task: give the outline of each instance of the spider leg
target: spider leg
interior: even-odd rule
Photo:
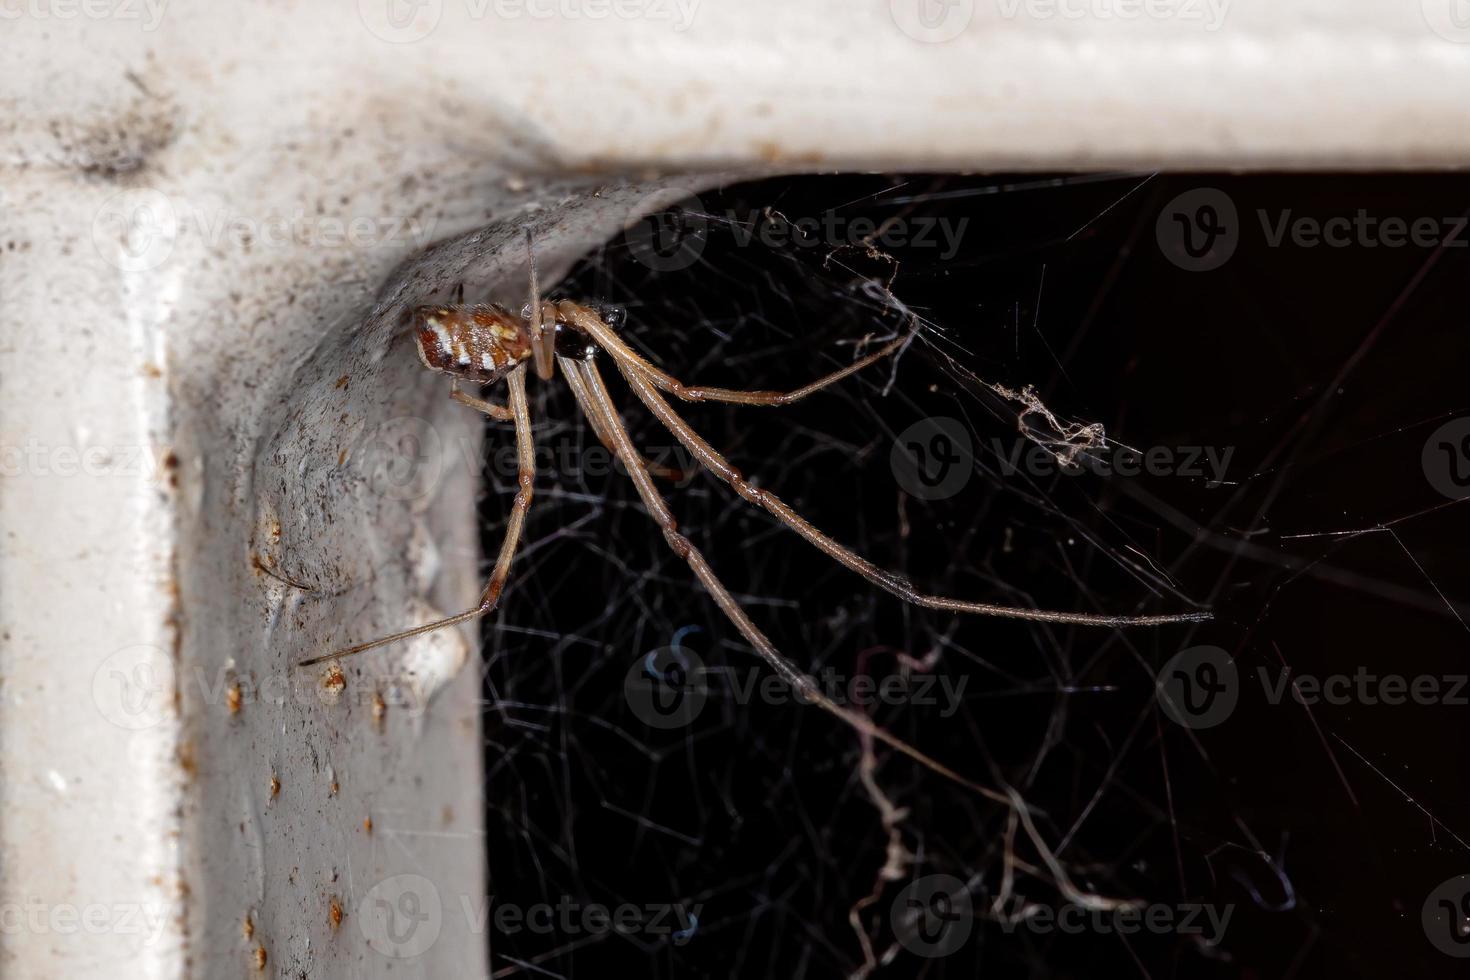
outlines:
[[[637,396],[675,437],[705,468],[732,487],[742,498],[761,507],[831,558],[880,587],[914,605],[951,612],[990,615],[1033,621],[1106,626],[1135,626],[1208,620],[1210,614],[1201,612],[1144,616],[1122,616],[1046,610],[989,603],[973,602],[922,593],[904,578],[881,568],[824,534],[772,493],[752,486],[734,466],[714,449],[679,416],[655,389],[653,379],[644,375],[636,363],[619,361],[618,366]]]
[[[644,465],[652,475],[678,484],[686,480],[693,474],[680,469],[665,466],[643,457]],[[588,414],[588,420],[596,436],[606,449],[616,456],[617,450],[610,435],[599,417]],[[580,376],[568,381],[574,388],[581,383]]]
[[[634,365],[639,372],[660,389],[685,401],[697,402],[710,401],[760,406],[778,406],[792,403],[831,385],[893,354],[910,342],[915,333],[910,332],[886,344],[875,352],[797,389],[788,392],[733,389],[688,385],[654,365],[635,351],[602,319],[586,307],[567,301],[556,304],[559,315],[588,334],[613,357],[620,367],[626,364]]]
[[[533,353],[534,365],[538,377],[543,380],[551,380],[554,361],[554,335],[551,324],[546,321],[540,293],[532,231],[528,226],[525,230],[530,281],[529,286],[530,339]]]
[[[460,390],[458,379],[452,379],[450,396],[453,400],[482,412],[499,421],[508,421],[513,419],[513,413],[506,407],[468,395]],[[681,469],[669,467],[645,459],[645,464],[653,475],[678,483],[690,478],[691,474]],[[590,419],[594,432],[602,443],[610,452],[615,451],[607,434],[597,419]]]
[[[720,609],[762,657],[783,678],[806,697],[859,732],[883,742],[931,770],[994,801],[1014,805],[1009,796],[969,780],[875,724],[867,715],[845,708],[825,695],[815,681],[783,656],[753,622],[720,581],[699,550],[677,529],[676,521],[661,497],[613,406],[607,390],[593,363],[561,358],[561,367],[582,410],[591,418],[599,418],[652,518],[660,527],[670,548],[686,562]]]
[[[451,381],[450,397],[461,404],[465,405],[483,413],[498,421],[511,421],[515,418],[512,410],[507,407],[474,397],[461,391],[459,387],[459,382],[457,378]]]
[[[494,569],[477,606],[459,614],[300,662],[298,666],[303,667],[349,656],[402,640],[475,619],[492,611],[498,603],[517,551],[526,515],[532,502],[535,466],[534,448],[525,383],[525,365],[520,365],[508,375],[510,409],[515,423],[518,457],[518,489],[507,524],[505,536]]]

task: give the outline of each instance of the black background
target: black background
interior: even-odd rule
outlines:
[[[937,671],[967,680],[963,708],[946,718],[930,707],[879,707],[880,723],[977,782],[1012,785],[1037,812],[1038,828],[1078,885],[1114,898],[1234,907],[1217,947],[1185,935],[1006,932],[986,910],[1001,885],[1007,811],[883,748],[877,782],[908,814],[900,829],[914,862],[860,918],[880,955],[893,941],[888,909],[908,881],[938,872],[966,878],[980,919],[959,951],[931,960],[900,950],[874,976],[1382,977],[1464,975],[1465,964],[1432,947],[1419,918],[1431,890],[1470,867],[1464,705],[1270,704],[1257,673],[1466,673],[1464,538],[1469,514],[1430,485],[1420,455],[1433,430],[1470,410],[1465,384],[1467,233],[1452,248],[1270,245],[1259,216],[1454,218],[1467,210],[1466,179],[1448,176],[1132,176],[828,176],[750,183],[706,194],[661,221],[693,264],[656,272],[621,238],[583,264],[555,295],[626,305],[630,339],[682,379],[759,388],[791,388],[853,359],[852,341],[907,327],[866,281],[877,278],[927,326],[902,358],[788,408],[679,406],[714,445],[824,529],[925,588],[959,597],[1096,612],[1214,610],[1213,623],[1116,630],[946,616],[908,607],[833,563],[707,476],[668,493],[679,522],[780,650],[803,668],[886,674],[942,645]],[[812,707],[733,702],[725,676],[763,667],[660,538],[625,479],[558,463],[541,472],[525,548],[485,642],[487,829],[494,905],[702,903],[698,929],[680,946],[663,937],[491,932],[492,969],[512,975],[847,976],[864,963],[848,910],[873,888],[888,840],[856,775],[860,742],[850,729]],[[1036,391],[1063,420],[1097,423],[1130,447],[1233,447],[1225,486],[1174,473],[1122,477],[1005,474],[990,447],[1016,444],[1016,408],[974,379]],[[645,727],[622,695],[628,668],[680,631],[710,672],[711,700],[689,728],[666,733]],[[1202,643],[1225,648],[1239,667],[1239,705],[1224,724],[1193,732],[1170,721],[1154,701],[1153,673],[1179,650]],[[888,457],[899,432],[930,415],[958,418],[973,435],[974,475],[948,500],[913,500],[897,484]],[[923,241],[884,245],[885,258],[839,242],[766,244],[737,234],[777,216],[803,217],[965,221],[956,255]],[[1182,270],[1161,251],[1156,224],[1180,193],[1219,188],[1235,205],[1234,254],[1212,271]],[[572,451],[590,438],[560,383],[538,388],[538,436]],[[494,554],[514,481],[489,467],[484,548]],[[603,368],[641,445],[671,445],[603,360]],[[1015,892],[1053,907],[1061,900],[1049,876],[1017,872]],[[1015,856],[1037,867],[1038,852],[1018,834]]]

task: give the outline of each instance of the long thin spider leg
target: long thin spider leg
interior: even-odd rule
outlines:
[[[913,338],[913,332],[907,333],[853,363],[792,391],[756,391],[687,385],[642,357],[596,314],[580,304],[564,301],[556,305],[561,317],[587,333],[612,355],[618,364],[632,364],[657,387],[683,400],[694,402],[711,401],[760,406],[778,406],[792,403],[831,385],[898,351]]]
[[[457,402],[472,408],[485,414],[498,421],[510,421],[514,419],[514,413],[507,407],[474,397],[462,391],[459,387],[459,381],[456,377],[451,383],[450,397]]]
[[[684,481],[691,475],[683,470],[664,466],[643,457],[645,467],[655,476],[677,483]],[[606,449],[616,455],[617,451],[611,436],[606,430],[600,418],[594,415],[588,415],[588,420],[596,436]],[[569,384],[575,387],[580,384],[580,377],[574,376],[569,379]]]
[[[763,658],[783,678],[806,697],[859,732],[876,738],[931,770],[994,801],[1014,805],[1011,796],[972,782],[875,724],[868,716],[844,707],[825,696],[814,680],[781,655],[725,588],[697,548],[678,531],[675,520],[644,466],[611,402],[610,396],[593,363],[561,359],[561,367],[579,404],[589,418],[599,416],[649,513],[661,528],[668,546],[689,564],[693,572],[721,610]]]
[[[748,501],[762,507],[831,558],[882,588],[915,605],[950,612],[1000,616],[1017,619],[1047,622],[1107,626],[1138,626],[1207,620],[1211,615],[1199,612],[1145,616],[1121,616],[1045,610],[960,600],[921,593],[904,578],[879,567],[821,532],[775,495],[751,485],[733,465],[714,449],[677,414],[655,389],[651,378],[646,377],[637,363],[618,361],[618,366],[637,396],[701,464]]]
[[[530,325],[530,337],[536,374],[542,380],[551,380],[553,371],[554,334],[545,318],[540,293],[533,237],[529,227],[525,231],[528,254],[530,299],[529,303]]]
[[[510,409],[515,423],[518,457],[518,489],[507,523],[506,533],[492,574],[477,606],[459,614],[300,662],[300,668],[361,653],[381,646],[468,621],[485,615],[494,609],[502,592],[518,547],[526,515],[532,502],[535,467],[534,448],[525,383],[525,364],[514,369],[508,376]]]

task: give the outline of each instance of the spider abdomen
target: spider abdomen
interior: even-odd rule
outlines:
[[[520,322],[504,308],[494,305],[447,307],[419,307],[413,314],[414,335],[421,362],[430,369],[480,383],[489,383],[499,380],[514,366],[527,360],[531,355],[531,348]]]

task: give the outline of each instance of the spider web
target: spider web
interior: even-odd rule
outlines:
[[[1380,976],[1411,962],[1417,975],[1447,975],[1454,962],[1425,943],[1417,909],[1433,886],[1470,864],[1455,804],[1464,798],[1463,722],[1452,707],[1268,705],[1257,670],[1451,672],[1464,660],[1463,564],[1452,544],[1467,518],[1424,481],[1419,450],[1433,427],[1463,412],[1464,335],[1451,285],[1467,266],[1463,251],[1273,250],[1244,226],[1235,258],[1210,274],[1174,268],[1155,245],[1155,220],[1168,200],[1199,185],[1225,188],[1249,223],[1252,208],[1439,215],[1452,190],[1449,179],[1099,175],[1078,177],[843,176],[784,179],[728,187],[665,219],[685,231],[683,268],[654,270],[624,238],[588,258],[554,294],[625,306],[629,340],[680,379],[734,387],[795,388],[916,324],[920,333],[899,357],[788,408],[676,405],[716,448],[826,532],[929,591],[975,600],[1109,613],[1215,611],[1214,623],[1121,631],[952,616],[909,607],[838,566],[706,474],[664,491],[682,528],[785,657],[812,674],[943,677],[964,692],[952,704],[878,704],[872,714],[885,728],[978,783],[1013,790],[1034,833],[1010,810],[951,783],[809,706],[739,694],[768,671],[665,544],[625,478],[609,467],[564,385],[536,386],[532,405],[542,452],[537,495],[506,599],[483,635],[487,835],[494,906],[697,906],[697,924],[628,934],[585,928],[489,932],[495,976],[571,976],[616,968],[656,976]],[[1192,732],[1161,713],[1153,677],[1176,652],[1206,642],[1231,652],[1244,678],[1237,714],[1219,728]],[[1224,936],[1027,929],[1023,909],[1065,905],[1068,889],[1102,900],[1231,910]],[[925,959],[898,942],[889,911],[907,885],[936,873],[964,881],[975,921],[960,949]],[[642,657],[674,645],[702,661],[709,702],[688,726],[652,729],[625,697],[624,678]],[[896,441],[917,422],[953,418],[970,437],[965,484],[945,499],[918,499],[902,487],[889,460]],[[1118,446],[1230,448],[1223,484],[1175,471],[1131,476],[1042,472],[1014,461],[1033,446],[1069,465],[1111,459]],[[486,463],[485,551],[495,553],[514,486],[506,432],[494,431]],[[635,441],[657,459],[674,443],[604,366]],[[843,220],[816,245],[752,233],[803,216]],[[926,220],[961,228],[952,245],[913,240]],[[909,234],[865,242],[855,218]]]

